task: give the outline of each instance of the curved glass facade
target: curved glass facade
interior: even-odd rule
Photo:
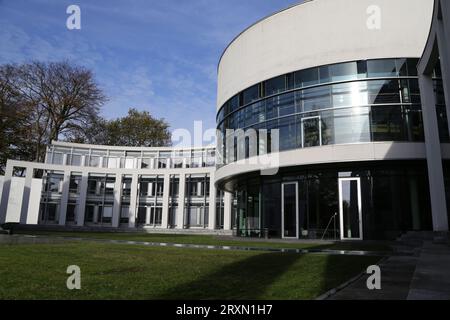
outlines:
[[[233,97],[221,108],[217,116],[218,130],[222,133],[223,143],[218,148],[221,159],[220,163],[236,161],[238,156],[227,154],[227,129],[267,129],[270,137],[270,129],[279,129],[279,151],[326,145],[378,141],[399,141],[422,142],[424,138],[420,95],[416,67],[418,59],[384,59],[376,60],[358,61],[318,67],[291,73],[262,82],[247,89]]]

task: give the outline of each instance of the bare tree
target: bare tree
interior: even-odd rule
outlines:
[[[83,130],[84,126],[89,126],[92,120],[98,116],[100,106],[105,102],[106,98],[94,80],[92,72],[82,67],[74,65],[67,62],[47,63],[35,62],[28,64],[21,65],[18,71],[19,75],[16,88],[27,102],[30,114],[29,125],[32,129],[35,148],[35,160],[41,162],[44,158],[45,146],[66,136],[71,136],[78,130]]]

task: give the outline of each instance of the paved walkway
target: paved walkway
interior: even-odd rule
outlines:
[[[393,256],[388,258],[380,264],[381,274],[381,290],[368,290],[366,283],[368,275],[363,275],[355,281],[340,291],[339,291],[327,299],[332,300],[450,300],[450,246],[448,243],[444,244],[435,243],[432,241],[425,241],[414,256]]]
[[[253,251],[278,252],[301,254],[320,254],[339,255],[362,256],[381,256],[390,255],[391,253],[371,251],[340,250],[326,249],[316,249],[274,248],[269,246],[231,246],[213,245],[191,244],[164,243],[156,242],[131,241],[125,240],[115,240],[101,239],[57,236],[13,235],[0,235],[0,244],[7,244],[11,245],[16,244],[53,243],[60,243],[66,241],[75,241],[92,242],[116,244],[136,245],[158,247],[173,247],[180,248],[201,249],[224,250]]]

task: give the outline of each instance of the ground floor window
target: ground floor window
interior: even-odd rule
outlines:
[[[363,239],[394,239],[404,231],[417,230],[432,230],[432,225],[426,162],[400,162],[364,163],[331,167],[290,168],[281,170],[277,176],[253,178],[249,176],[239,178],[235,195],[237,199],[235,233],[240,236],[260,237],[268,234],[273,237],[316,239],[358,240]]]

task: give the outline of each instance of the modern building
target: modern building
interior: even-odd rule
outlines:
[[[449,231],[450,171],[450,142],[447,101],[450,97],[450,9],[446,0],[311,0],[291,7],[265,18],[246,29],[231,42],[222,55],[218,69],[217,127],[219,133],[217,147],[183,149],[106,147],[55,142],[48,149],[45,164],[8,160],[0,206],[0,223],[5,221],[66,227],[133,229],[220,232],[242,236],[345,240],[390,239],[410,230]]]
[[[241,236],[257,236],[266,228],[272,236],[290,238],[382,239],[395,237],[407,230],[448,231],[448,212],[445,199],[450,197],[450,155],[448,111],[445,100],[450,98],[444,91],[450,82],[442,80],[449,67],[444,60],[449,58],[448,43],[450,39],[447,1],[420,0],[313,0],[294,6],[263,19],[245,30],[230,43],[221,57],[218,70],[217,126],[223,135],[217,149],[222,161],[215,174],[215,182],[219,188],[236,194],[237,210],[234,227]],[[277,173],[265,175],[262,170],[268,171],[267,153],[276,153],[277,159],[270,162]],[[426,53],[418,72],[417,66],[427,44],[434,14],[435,20]],[[419,75],[427,75],[419,86]],[[271,136],[274,129],[278,129],[277,136]]]
[[[2,221],[36,225],[99,228],[132,228],[168,230],[172,229],[209,230],[226,233],[230,228],[231,207],[224,205],[231,203],[230,193],[226,195],[215,188],[213,181],[215,172],[215,147],[182,149],[164,148],[141,148],[96,146],[59,142],[54,142],[47,150],[45,163],[14,161],[8,161],[2,185],[3,189],[0,207]]]

